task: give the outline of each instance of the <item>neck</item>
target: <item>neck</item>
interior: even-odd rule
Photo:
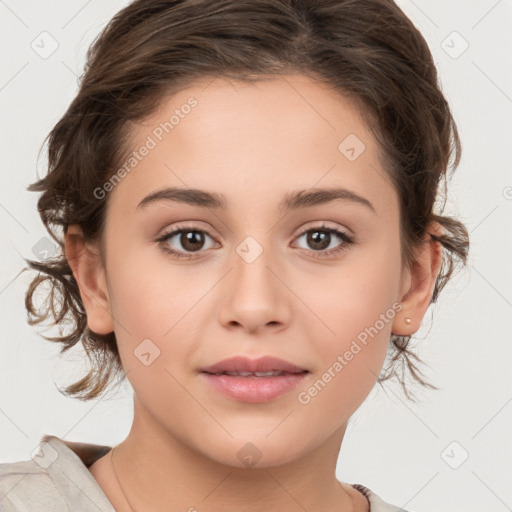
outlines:
[[[335,473],[338,454],[347,424],[336,430],[328,440],[299,459],[283,464],[264,467],[235,467],[213,459],[191,448],[185,439],[181,440],[161,429],[135,395],[135,411],[133,424],[128,437],[115,448],[115,468],[123,491],[134,510],[186,510],[217,509],[229,512],[243,510],[253,512],[264,510],[268,512],[304,510],[349,512],[353,510],[352,497],[336,478]]]

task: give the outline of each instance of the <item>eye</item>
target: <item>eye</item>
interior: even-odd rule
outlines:
[[[349,245],[355,242],[353,240],[348,234],[335,228],[326,227],[325,224],[317,227],[304,229],[297,239],[298,240],[305,237],[305,242],[313,249],[309,251],[313,257],[326,257],[340,253],[348,249]],[[339,242],[336,247],[336,239],[341,240],[341,245]],[[334,243],[334,249],[332,247]]]
[[[172,231],[163,235],[156,240],[164,251],[179,259],[179,258],[190,259],[194,257],[193,254],[198,252],[204,249],[205,241],[207,237],[213,240],[207,231],[190,227],[176,226],[176,228]]]
[[[177,259],[185,259],[189,260],[195,257],[193,253],[200,253],[202,249],[207,249],[215,246],[215,242],[208,247],[204,248],[206,238],[213,239],[207,231],[192,227],[177,226],[171,232],[163,234],[156,240],[164,251]],[[319,258],[332,256],[340,253],[348,249],[348,246],[354,242],[351,236],[337,229],[322,225],[317,227],[303,229],[297,240],[304,238],[306,243],[310,248],[303,249],[308,251],[309,255]],[[336,247],[336,239],[341,242]]]

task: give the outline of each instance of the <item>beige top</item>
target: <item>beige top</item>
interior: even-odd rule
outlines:
[[[28,460],[0,464],[0,512],[67,512],[71,511],[90,512],[115,512],[115,510],[92,475],[87,468],[109,451],[112,447],[101,445],[66,441],[52,435],[44,435],[41,439],[38,453]],[[366,487],[359,484],[351,485],[368,498],[371,512],[408,512],[403,509],[386,503]]]

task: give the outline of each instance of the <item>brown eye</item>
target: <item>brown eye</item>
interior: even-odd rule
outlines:
[[[316,250],[324,250],[330,245],[331,237],[331,233],[329,232],[316,230],[312,230],[307,233],[306,239],[309,246]]]
[[[186,251],[197,251],[201,249],[204,243],[205,238],[203,232],[195,231],[182,231],[179,238],[179,242]]]
[[[182,227],[179,226],[171,232],[163,235],[157,239],[157,241],[164,251],[172,255],[173,257],[190,259],[194,253],[199,253],[203,248],[204,250],[208,238],[213,241],[212,237],[205,231],[200,229]],[[211,243],[210,247],[206,247],[207,248],[211,248],[215,243]]]
[[[305,239],[305,245],[308,247],[301,247],[316,257],[326,257],[340,253],[348,248],[350,244],[354,243],[353,239],[345,233],[337,229],[323,226],[320,227],[303,230],[297,239]]]

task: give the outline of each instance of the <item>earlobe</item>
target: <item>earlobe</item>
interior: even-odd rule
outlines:
[[[432,234],[439,236],[442,232],[442,226],[433,220],[427,227],[425,238],[422,243],[415,251],[415,258],[407,272],[409,273],[407,281],[407,288],[401,299],[402,308],[399,314],[395,317],[392,330],[394,334],[405,336],[411,335],[419,329],[424,316],[430,304],[442,262],[442,246],[440,242],[433,238]]]
[[[92,331],[99,334],[110,334],[114,329],[107,286],[105,276],[105,270],[101,261],[99,249],[94,245],[85,241],[81,228],[76,224],[68,227],[65,237],[65,249],[66,257],[79,287],[81,297],[87,316],[87,324]]]

